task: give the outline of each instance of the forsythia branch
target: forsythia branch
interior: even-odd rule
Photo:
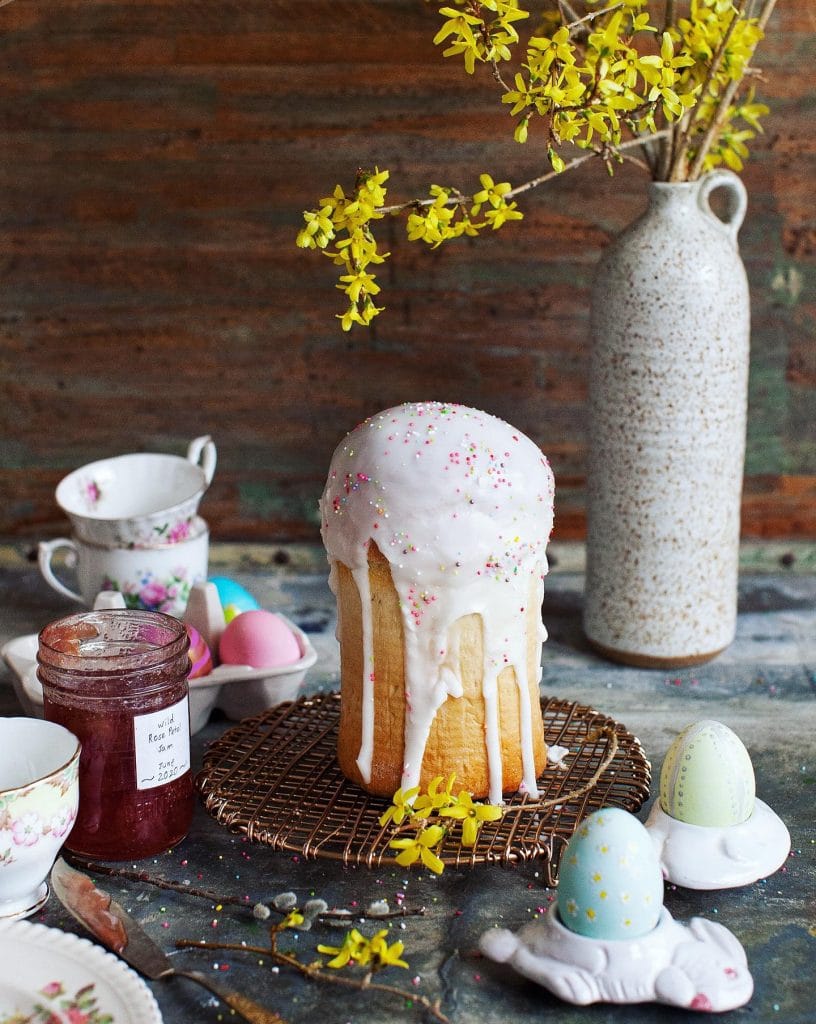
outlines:
[[[346,310],[338,315],[344,331],[357,324],[368,326],[381,313],[380,286],[373,270],[390,256],[378,250],[374,223],[384,217],[405,214],[408,239],[437,247],[462,236],[471,237],[523,218],[515,198],[598,156],[611,174],[616,163],[633,162],[660,180],[690,180],[722,163],[739,171],[766,107],[749,96],[737,106],[733,102],[742,81],[754,72],[751,61],[777,0],[763,0],[759,17],[748,17],[754,0],[692,0],[686,18],[667,0],[660,30],[652,24],[646,0],[621,0],[601,6],[597,0],[560,0],[532,30],[511,82],[501,71],[521,44],[517,24],[530,21],[530,11],[518,0],[439,0],[439,15],[445,20],[433,40],[444,47],[443,56],[461,59],[469,75],[480,62],[488,66],[515,123],[514,140],[524,145],[535,122],[540,124],[549,170],[518,186],[496,181],[487,172],[480,175],[481,188],[467,196],[455,187],[431,185],[428,196],[397,204],[385,204],[388,170],[359,171],[354,190],[347,196],[340,185],[313,210],[306,210],[297,245],[320,250],[342,269],[337,286],[347,298]],[[568,145],[584,152],[566,160],[561,150]],[[642,148],[646,161],[631,155],[634,147]]]

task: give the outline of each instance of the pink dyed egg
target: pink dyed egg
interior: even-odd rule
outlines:
[[[219,644],[219,658],[222,663],[250,665],[254,668],[268,668],[291,664],[299,660],[302,655],[297,639],[285,622],[277,614],[264,610],[250,610],[242,613],[230,621],[221,636]]]
[[[189,675],[190,679],[209,674],[213,668],[212,656],[208,646],[198,631],[191,625],[185,623],[190,641],[190,645],[188,654],[191,664],[191,669]]]

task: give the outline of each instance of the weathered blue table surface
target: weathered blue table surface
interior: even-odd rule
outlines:
[[[604,661],[589,650],[580,630],[583,579],[580,547],[555,547],[543,612],[550,637],[544,648],[543,692],[584,702],[621,721],[640,738],[651,761],[655,783],[664,754],[679,729],[700,718],[714,718],[732,727],[747,745],[755,767],[758,795],[773,807],[790,828],[794,851],[783,869],[767,879],[737,890],[704,893],[667,887],[665,904],[678,920],[701,914],[727,925],[745,945],[756,989],[749,1006],[721,1016],[720,1020],[812,1024],[816,1019],[816,745],[816,545],[758,545],[743,550],[738,636],[730,649],[709,665],[671,672],[625,668]],[[291,889],[302,900],[313,894],[354,912],[383,897],[393,906],[426,907],[426,915],[391,921],[391,939],[404,941],[409,970],[390,968],[379,978],[440,1001],[451,1022],[505,1023],[550,1020],[565,1024],[639,1024],[696,1020],[697,1014],[653,1005],[573,1007],[477,954],[479,934],[496,921],[515,930],[547,906],[549,897],[534,863],[508,869],[490,867],[433,876],[428,871],[354,868],[275,852],[231,834],[198,807],[190,836],[171,852],[135,865],[136,870],[228,896],[248,896],[250,904]],[[174,949],[181,938],[263,946],[266,931],[248,909],[121,878],[100,879],[180,965],[202,970],[274,1009],[292,1024],[423,1020],[421,1012],[401,999],[311,982],[287,968],[274,969],[258,955]],[[320,658],[307,677],[304,694],[338,687],[334,602],[327,587],[325,558],[317,546],[213,546],[210,571],[228,574],[249,588],[265,607],[284,612],[310,634]],[[74,610],[43,583],[28,552],[22,546],[0,548],[0,641],[35,631],[56,616]],[[229,1011],[189,983],[179,980],[152,984],[167,1024],[230,1020]],[[288,932],[281,944],[309,962],[319,941],[336,946],[343,933],[320,925],[311,931]],[[231,725],[223,719],[213,720],[193,741],[194,762],[199,766],[204,748]],[[48,925],[78,931],[52,897],[38,918]],[[8,673],[0,675],[0,713],[19,713]]]

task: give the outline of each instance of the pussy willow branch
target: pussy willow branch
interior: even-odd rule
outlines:
[[[744,68],[743,80],[732,80],[724,90],[717,105],[716,112],[704,135],[689,171],[688,180],[693,181],[699,177],[704,161],[713,143],[718,136],[727,118],[729,109],[744,79],[752,68],[749,61]],[[757,20],[759,28],[764,32],[767,23],[776,5],[777,0],[765,0]]]
[[[281,952],[277,946],[277,939],[280,929],[273,927],[270,931],[270,947],[264,947],[225,943],[216,943],[192,940],[178,940],[175,944],[178,949],[199,949],[246,953],[269,957],[278,965],[291,967],[309,979],[363,991],[379,991],[419,1004],[436,1020],[442,1024],[451,1024],[450,1020],[442,1011],[438,1001],[432,1001],[422,994],[384,983],[372,981],[370,973],[360,978],[322,970],[319,963],[304,964],[292,955]]]
[[[725,56],[726,49],[736,27],[742,17],[745,6],[746,0],[738,0],[732,18],[709,67],[699,95],[699,101],[683,119],[683,126],[678,135],[673,141],[671,162],[668,171],[667,180],[673,182],[682,180],[682,174],[687,157],[687,148],[690,135],[694,125],[696,109],[705,98]]]
[[[148,884],[159,889],[181,893],[203,899],[216,904],[245,907],[251,910],[254,905],[253,901],[244,897],[232,895],[222,895],[212,891],[187,885],[183,883],[152,876],[146,873],[121,867],[114,867],[64,851],[65,858],[73,865],[97,874]],[[370,920],[375,921],[426,915],[426,908],[422,906],[414,908],[403,907],[380,914],[368,914],[364,911],[351,912],[334,910],[327,910],[316,916],[317,920],[330,922]],[[288,912],[264,903],[269,910],[283,917]]]

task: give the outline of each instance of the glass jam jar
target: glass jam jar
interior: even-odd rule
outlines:
[[[189,828],[194,807],[188,703],[189,641],[184,623],[165,614],[138,610],[103,610],[70,615],[47,625],[39,634],[38,674],[43,690],[45,718],[65,726],[81,740],[79,812],[73,829],[65,843],[69,850],[91,857],[109,860],[133,860],[157,854],[183,839]]]

